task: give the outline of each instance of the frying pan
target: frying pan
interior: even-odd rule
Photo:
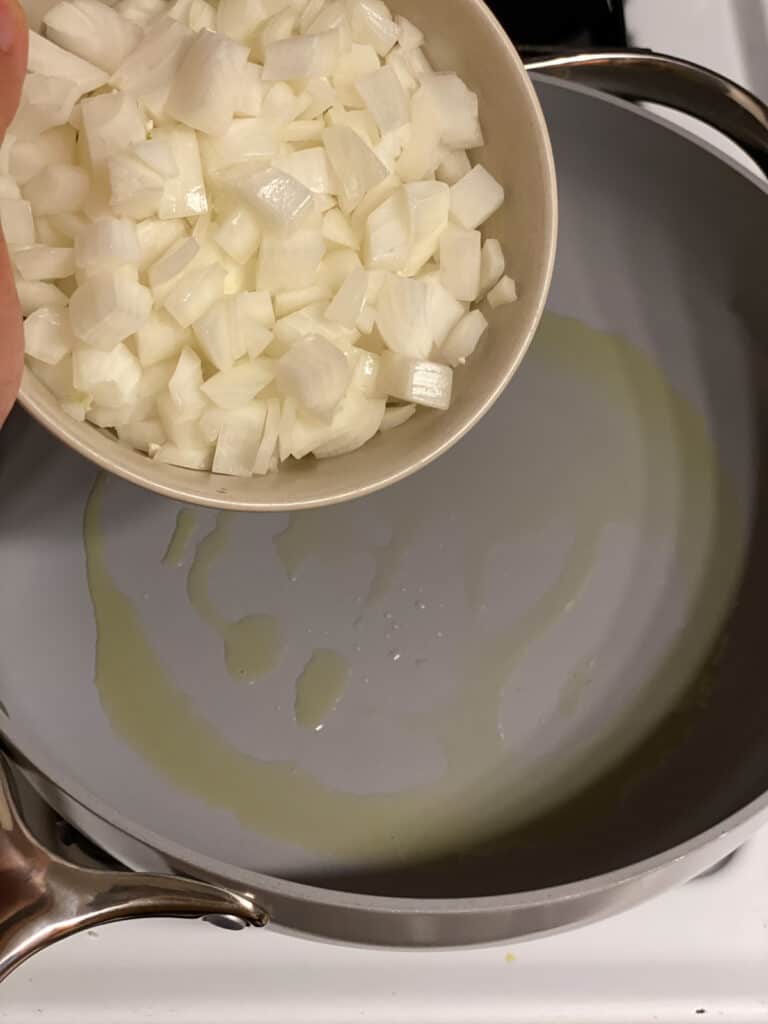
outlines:
[[[562,227],[558,262],[547,314],[524,366],[494,410],[451,454],[396,488],[345,506],[288,515],[247,516],[185,509],[96,471],[17,412],[0,439],[0,722],[11,767],[0,800],[0,977],[38,949],[74,931],[118,918],[166,913],[264,925],[338,941],[410,947],[467,945],[536,935],[600,918],[698,873],[738,846],[768,816],[768,694],[760,655],[767,593],[764,464],[768,438],[765,345],[768,304],[763,255],[768,229],[766,182],[646,111],[573,84],[538,81],[559,173]],[[666,81],[675,105],[709,115],[766,166],[766,109],[754,98],[701,69],[651,55],[609,55],[542,59],[557,74],[581,74],[634,98],[660,99]],[[38,797],[115,861],[105,868],[74,844],[64,855]]]

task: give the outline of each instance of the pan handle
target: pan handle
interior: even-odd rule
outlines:
[[[748,90],[729,79],[702,66],[667,55],[638,50],[579,52],[538,51],[522,49],[521,53],[528,70],[576,82],[628,100],[660,103],[697,118],[718,130],[741,147],[768,177],[768,106]]]
[[[222,919],[232,927],[264,926],[269,919],[250,895],[183,878],[87,869],[69,863],[44,848],[33,836],[22,819],[12,786],[12,778],[6,758],[0,752],[0,982],[31,956],[58,941],[80,931],[117,920],[158,916],[192,918],[212,917]]]

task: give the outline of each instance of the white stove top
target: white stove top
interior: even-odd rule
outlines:
[[[670,893],[620,917],[567,934],[507,947],[448,953],[396,953],[351,949],[306,942],[268,931],[225,932],[197,922],[141,922],[112,926],[71,939],[24,965],[1,987],[0,1021],[15,1024],[273,1024],[280,1022],[398,1024],[492,1022],[539,1024],[688,1024],[699,1019],[739,1024],[768,1023],[768,829],[718,873]],[[627,0],[627,16],[633,43],[686,57],[714,68],[768,97],[768,0]],[[704,128],[706,138],[719,139]]]

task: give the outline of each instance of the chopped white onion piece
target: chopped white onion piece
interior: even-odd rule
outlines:
[[[410,215],[412,238],[410,251],[403,270],[406,275],[412,276],[418,273],[438,250],[441,235],[447,229],[450,210],[450,189],[446,184],[435,181],[409,182],[404,187]]]
[[[15,140],[9,156],[9,172],[20,186],[24,185],[47,166],[60,163],[69,164],[76,162],[76,135],[73,129],[67,125],[48,130],[33,140]]]
[[[471,163],[465,150],[455,150],[446,152],[437,168],[436,175],[439,181],[443,181],[450,185],[454,185],[464,177],[471,169]]]
[[[182,327],[188,327],[202,316],[224,292],[226,272],[221,265],[210,265],[184,274],[163,301],[163,305]]]
[[[85,227],[76,237],[74,250],[76,263],[80,267],[114,268],[125,265],[137,265],[141,255],[136,227],[132,221],[124,219],[103,218]]]
[[[322,417],[331,415],[345,393],[350,377],[350,367],[344,354],[330,342],[319,336],[309,335],[296,342],[278,361],[277,384],[286,395],[293,398],[309,413]]]
[[[84,214],[80,212],[72,213],[53,214],[48,217],[49,221],[52,227],[63,236],[73,242],[80,232],[90,223]]]
[[[161,221],[155,218],[150,218],[141,221],[135,225],[140,249],[139,270],[143,272],[177,241],[186,235],[184,221],[178,220]]]
[[[459,76],[453,73],[426,74],[422,79],[422,85],[433,99],[439,118],[441,142],[450,149],[469,149],[483,145],[483,138],[479,120],[477,95],[469,90]]]
[[[331,439],[332,435],[331,423],[326,419],[320,418],[297,408],[292,424],[289,438],[287,442],[290,448],[290,454],[295,459],[300,460]]]
[[[478,343],[488,327],[488,322],[480,310],[475,309],[465,315],[451,331],[439,350],[439,358],[454,367],[465,362],[474,352]]]
[[[341,192],[340,204],[345,213],[351,212],[356,208],[367,193],[387,177],[386,167],[353,129],[342,125],[335,125],[325,129],[323,133],[323,142],[331,164],[340,182]]]
[[[416,412],[416,406],[412,404],[387,407],[379,430],[383,433],[402,425],[413,417]]]
[[[259,45],[255,47],[255,56],[262,60],[267,46],[276,41],[290,37],[296,27],[297,17],[297,12],[289,6],[282,5],[286,8],[274,10],[276,5],[272,5],[273,14],[260,29],[258,40]]]
[[[116,431],[120,442],[129,447],[141,451],[148,452],[151,446],[161,447],[165,441],[165,433],[158,419],[149,419],[141,421],[118,426]]]
[[[424,42],[424,36],[421,30],[406,18],[398,15],[395,20],[398,28],[398,43],[400,48],[407,51],[421,47]]]
[[[518,299],[516,283],[513,279],[506,275],[501,278],[496,286],[489,291],[487,295],[487,299],[491,307],[495,309],[508,304],[514,303]]]
[[[214,404],[224,409],[237,409],[247,404],[274,379],[277,371],[277,365],[274,360],[263,358],[238,363],[229,369],[217,372],[203,384],[202,391]]]
[[[384,0],[348,0],[347,7],[349,20],[353,38],[357,42],[371,45],[380,57],[384,57],[398,41],[399,30]]]
[[[54,164],[41,171],[27,183],[24,189],[25,198],[31,203],[37,215],[45,215],[76,212],[81,209],[87,198],[90,187],[90,179],[86,171],[80,167],[63,164]]]
[[[245,42],[267,19],[270,13],[270,6],[263,0],[220,0],[217,13],[217,27],[218,31],[239,42]]]
[[[252,476],[263,434],[267,404],[262,401],[256,401],[245,407],[232,412],[223,422],[219,433],[213,463],[213,472],[233,476]]]
[[[471,302],[477,300],[480,289],[481,257],[482,237],[479,231],[471,231],[450,227],[440,237],[440,276],[442,285],[460,301]]]
[[[60,0],[46,15],[43,21],[47,30],[47,37],[68,51],[110,73],[115,71],[129,54],[135,49],[142,37],[142,29],[124,18],[109,5],[98,0]]]
[[[326,109],[341,101],[346,107],[356,108],[364,106],[364,102],[356,88],[356,82],[365,75],[376,71],[380,66],[378,55],[372,46],[354,43],[349,50],[341,55],[331,77],[331,86],[333,93],[333,103],[328,103]],[[328,95],[326,91],[321,102],[325,103]]]
[[[45,38],[35,31],[29,32],[28,70],[45,76],[63,79],[76,84],[81,94],[95,90],[106,84],[109,76],[103,70],[60,47],[52,41]]]
[[[97,404],[113,408],[132,403],[136,398],[141,376],[141,368],[136,358],[122,342],[107,351],[86,347],[75,350],[72,357],[73,386],[79,391],[89,394]]]
[[[36,238],[39,243],[45,245],[55,247],[67,247],[70,241],[68,237],[56,228],[49,217],[45,216],[34,216]]]
[[[235,107],[235,115],[246,117],[258,116],[262,111],[264,92],[264,87],[262,83],[262,67],[256,64],[248,63],[243,71],[240,81],[238,94]]]
[[[504,273],[506,267],[504,254],[500,242],[496,239],[491,238],[486,240],[483,245],[481,255],[480,288],[480,294],[484,295],[497,283]]]
[[[350,389],[355,391],[366,397],[375,398],[382,398],[380,383],[381,358],[377,354],[360,349],[355,358],[350,385]]]
[[[325,315],[328,320],[339,323],[350,328],[354,328],[358,318],[362,312],[367,301],[368,283],[368,274],[361,269],[356,271],[344,282],[327,309]]]
[[[283,318],[306,307],[328,303],[331,297],[330,291],[323,283],[306,288],[277,293],[274,298],[274,308],[276,317]]]
[[[327,320],[323,315],[323,303],[316,307],[306,307],[276,321],[274,330],[275,342],[272,348],[276,355],[282,355],[292,346],[310,336],[318,337],[329,342],[341,352],[350,353],[359,338],[358,332]]]
[[[246,355],[247,349],[245,331],[240,323],[239,308],[241,296],[225,296],[214,304],[194,325],[193,329],[201,351],[208,361],[219,370],[230,369],[236,361]]]
[[[122,216],[141,219],[149,218],[156,214],[163,197],[164,182],[162,177],[138,158],[127,152],[113,156],[107,161],[110,195],[110,205],[113,212]]]
[[[259,250],[257,278],[257,288],[261,290],[276,292],[311,286],[315,281],[317,271],[325,252],[325,243],[321,232],[311,229],[300,229],[285,238],[268,235],[264,236]]]
[[[429,319],[434,345],[439,347],[445,340],[450,332],[467,311],[466,305],[455,298],[440,282],[439,275],[435,274],[425,278],[429,293]]]
[[[411,129],[409,140],[396,164],[396,173],[405,181],[415,181],[428,178],[435,170],[441,159],[439,116],[434,99],[422,85],[411,99],[410,125]]]
[[[272,398],[266,402],[266,415],[261,439],[253,466],[252,472],[256,475],[264,475],[268,473],[278,446],[280,425],[282,416],[282,409],[280,399]]]
[[[411,253],[412,235],[411,207],[404,189],[399,188],[373,211],[366,221],[363,253],[366,267],[400,272],[405,266]]]
[[[9,129],[17,139],[24,140],[33,139],[43,132],[51,128],[64,125],[69,121],[75,104],[80,97],[81,93],[78,85],[63,78],[50,77],[33,73],[26,76],[18,109]]]
[[[387,353],[382,358],[382,385],[389,395],[405,402],[443,410],[448,409],[451,401],[453,372],[451,368],[439,363],[409,359],[405,357]]]
[[[433,343],[433,334],[429,320],[429,288],[422,280],[391,276],[385,281],[377,301],[377,325],[387,346],[394,352],[417,359],[423,359],[429,356]]]
[[[102,167],[108,159],[127,149],[133,143],[143,141],[146,136],[145,123],[136,102],[131,96],[121,93],[108,93],[89,97],[82,100],[80,107],[82,114],[83,134],[90,162],[94,170]]]
[[[376,122],[382,134],[395,131],[408,123],[410,111],[410,100],[395,71],[391,67],[385,66],[358,79],[356,83],[356,88]]]
[[[332,73],[341,50],[341,35],[336,29],[316,34],[297,36],[269,43],[265,48],[265,55],[263,81],[285,81],[326,76]]]
[[[24,200],[16,199],[2,199],[0,203],[0,227],[6,242],[10,246],[32,246],[35,242],[35,231],[31,205]]]
[[[360,244],[360,238],[347,217],[335,206],[324,214],[322,232],[323,236],[328,242],[354,250],[358,249]]]
[[[311,147],[277,158],[274,162],[274,166],[284,171],[302,184],[306,188],[313,193],[333,195],[339,194],[340,185],[330,164],[325,149],[321,147]]]
[[[237,263],[244,264],[253,258],[258,250],[261,238],[261,228],[255,214],[249,209],[244,206],[236,206],[218,223],[213,236],[219,247]]]
[[[194,35],[188,26],[168,17],[161,17],[149,27],[140,43],[113,74],[111,83],[115,88],[141,98],[154,97],[153,105],[156,114],[162,112],[180,63],[191,45]]]
[[[19,186],[13,178],[7,175],[0,175],[0,200],[5,199],[21,199],[21,192]]]
[[[182,349],[190,340],[188,330],[182,327],[164,311],[160,310],[152,313],[150,317],[136,332],[136,350],[140,363],[145,370],[178,356]],[[145,371],[144,378],[148,377]]]
[[[37,310],[43,307],[66,307],[69,303],[69,297],[55,285],[48,282],[26,282],[20,279],[15,283],[23,317],[28,317]]]
[[[478,164],[451,188],[451,215],[465,229],[476,229],[493,215],[501,206],[504,200],[504,189],[482,165]]]
[[[31,247],[17,250],[14,254],[14,264],[23,278],[28,281],[40,281],[61,279],[71,276],[75,271],[74,252],[71,247],[62,248],[40,245],[36,245]]]
[[[49,365],[56,365],[76,347],[77,341],[70,328],[68,311],[60,306],[55,307],[40,308],[25,319],[24,328],[25,350],[26,354]]]
[[[265,166],[277,155],[278,143],[273,127],[261,118],[236,118],[220,136],[203,136],[200,141],[201,145],[201,152],[207,175],[212,176],[215,172],[236,164],[256,164]]]
[[[166,114],[196,130],[217,136],[226,130],[234,115],[240,79],[248,61],[249,49],[221,34],[202,30],[194,39],[178,67],[165,107]]]
[[[186,346],[180,352],[176,366],[169,380],[168,389],[170,399],[178,412],[184,417],[191,419],[199,416],[205,405],[205,400],[202,393],[203,381],[202,367],[200,358],[190,347]]]
[[[367,398],[350,389],[341,402],[330,425],[331,438],[313,449],[317,458],[333,457],[357,450],[370,440],[380,429],[386,408],[384,399]]]
[[[314,209],[311,193],[303,184],[289,174],[274,168],[245,178],[240,182],[240,193],[254,211],[256,215],[265,226],[283,230],[288,229],[295,230],[308,216]]]
[[[157,299],[161,294],[161,287],[171,282],[181,274],[190,269],[192,263],[200,252],[200,247],[197,241],[191,237],[182,237],[175,243],[157,260],[148,267],[147,272],[148,281]],[[162,295],[168,294],[163,290]]]
[[[158,207],[158,215],[161,220],[202,215],[208,211],[208,203],[201,163],[197,137],[194,131],[183,127],[155,132],[153,138],[167,141],[179,170],[179,176],[165,180],[163,194]]]
[[[77,337],[86,343],[100,349],[111,349],[141,328],[149,318],[152,306],[152,297],[148,289],[140,285],[124,267],[114,271],[103,271],[93,275],[72,294],[70,302],[70,315],[72,328]]]
[[[213,456],[210,448],[190,449],[181,449],[172,444],[165,444],[159,447],[150,444],[148,450],[151,457],[158,462],[199,471],[207,471],[211,469]]]
[[[157,18],[161,17],[166,5],[166,0],[119,0],[113,7],[123,18],[145,29]],[[44,0],[47,4],[49,0]]]

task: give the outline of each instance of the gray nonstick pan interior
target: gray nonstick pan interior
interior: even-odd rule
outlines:
[[[0,439],[0,729],[55,783],[107,820],[160,850],[183,850],[186,863],[250,871],[353,893],[450,898],[522,892],[586,878],[640,861],[699,833],[746,805],[768,787],[768,696],[763,667],[766,533],[763,486],[768,210],[764,186],[650,116],[575,88],[539,85],[555,149],[561,195],[561,242],[548,313],[528,358],[497,407],[455,450],[410,480],[368,499],[331,509],[288,515],[223,515],[180,507],[110,477],[94,487],[97,472],[17,412]]]

